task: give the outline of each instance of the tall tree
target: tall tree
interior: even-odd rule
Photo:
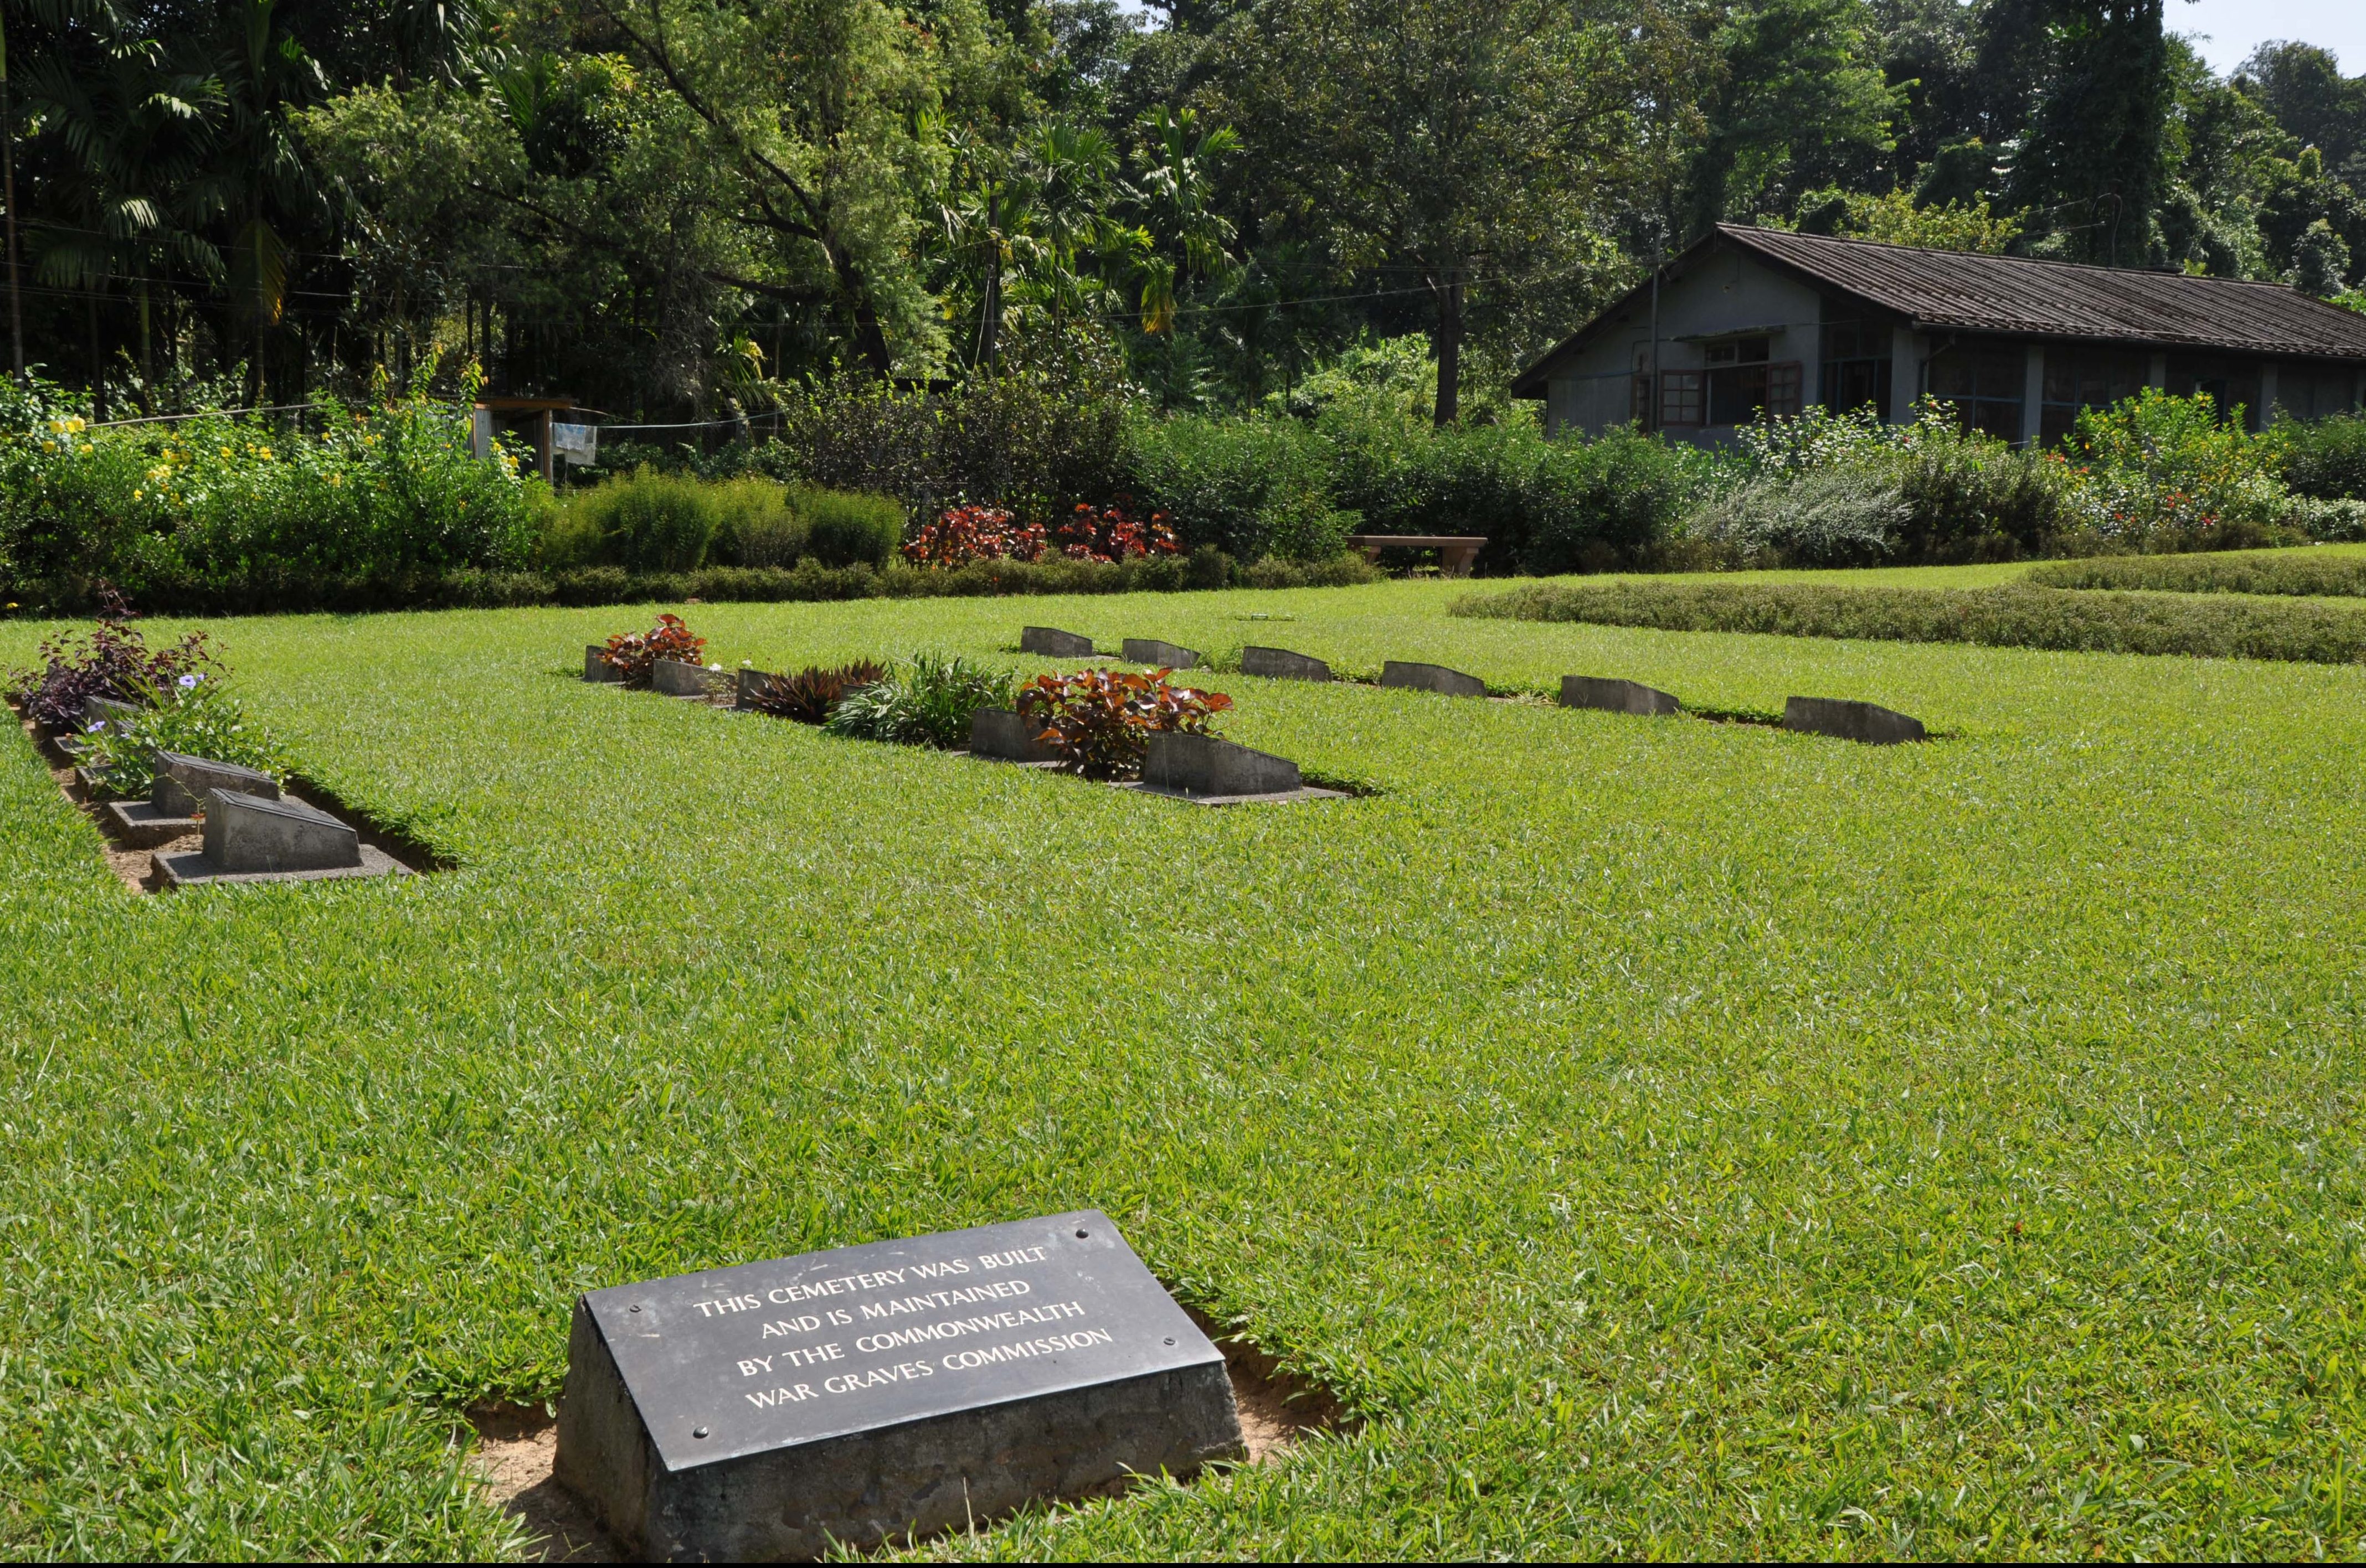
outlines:
[[[1620,162],[1634,99],[1619,65],[1628,37],[1609,6],[1552,0],[1263,0],[1224,22],[1215,47],[1215,95],[1226,118],[1240,129],[1261,182],[1262,205],[1319,236],[1342,271],[1389,268],[1417,280],[1429,295],[1439,387],[1435,417],[1441,426],[1458,420],[1462,352],[1472,290],[1525,288],[1589,260],[1590,207]]]
[[[2169,51],[2163,29],[2163,0],[2055,0],[2050,30],[2052,67],[2013,162],[2012,192],[2017,204],[2030,211],[2030,230],[2051,237],[2044,248],[2056,255],[2113,265],[2144,263],[2152,252],[2155,216],[2163,189],[2163,123],[2170,97]]]
[[[1889,85],[1873,59],[1865,10],[1859,0],[1752,0],[1734,8],[1714,37],[1718,67],[1702,96],[1704,132],[1690,170],[1689,229],[1696,235],[1719,220],[1787,209],[1799,192],[1841,182],[1857,188],[1877,174],[1891,146],[1890,121],[1902,108],[1902,94]]]

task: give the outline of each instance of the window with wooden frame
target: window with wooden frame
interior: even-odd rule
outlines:
[[[1704,403],[1704,373],[1696,371],[1671,371],[1661,374],[1661,421],[1662,426],[1696,426],[1703,423]]]

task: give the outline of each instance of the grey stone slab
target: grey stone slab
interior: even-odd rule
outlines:
[[[1485,697],[1485,685],[1477,678],[1439,666],[1391,660],[1385,663],[1380,684],[1385,688],[1423,690],[1452,696]]]
[[[1170,733],[1149,735],[1142,777],[1143,786],[1154,791],[1196,796],[1243,796],[1286,793],[1302,787],[1298,766],[1290,760],[1205,735]]]
[[[270,775],[244,767],[191,756],[160,751],[156,755],[149,804],[166,816],[189,816],[196,813],[208,791],[220,789],[276,801],[282,795],[278,784]]]
[[[273,799],[217,788],[204,795],[203,854],[217,869],[228,873],[311,871],[355,868],[362,864],[357,831],[332,816],[294,799]]]
[[[1084,1211],[963,1231],[861,1246],[591,1292],[576,1304],[554,1472],[631,1551],[655,1560],[759,1561],[817,1557],[833,1544],[859,1549],[987,1519],[1039,1498],[1075,1495],[1132,1473],[1183,1474],[1244,1450],[1223,1359],[1136,1258],[1106,1215]]]
[[[213,885],[233,885],[302,882],[409,875],[409,869],[380,849],[362,845],[358,865],[308,870],[244,872],[226,871],[215,864],[201,850],[152,856],[152,862],[168,888],[177,889]]]
[[[700,665],[676,660],[660,658],[653,662],[651,668],[651,689],[661,694],[677,697],[704,698],[710,696],[721,682],[720,675]]]
[[[1560,705],[1648,716],[1665,716],[1678,713],[1681,705],[1675,696],[1629,679],[1572,676],[1560,678]]]
[[[161,809],[149,801],[109,801],[104,808],[119,840],[132,849],[152,849],[199,831],[201,824],[194,816]]]
[[[743,667],[736,673],[736,706],[743,710],[754,707],[756,697],[774,677],[774,673],[751,667]]]
[[[1029,654],[1059,658],[1077,657],[1087,658],[1098,656],[1092,638],[1053,628],[1028,625],[1022,629],[1020,643],[1021,651]]]
[[[608,684],[620,683],[624,678],[622,672],[607,663],[603,655],[605,651],[604,644],[592,644],[586,646],[583,678],[587,682]]]
[[[1200,666],[1201,655],[1196,651],[1160,640],[1127,638],[1121,642],[1121,656],[1126,662],[1180,670],[1193,669]]]
[[[1243,648],[1242,672],[1246,675],[1275,678],[1331,681],[1334,678],[1327,662],[1283,649],[1253,645]]]
[[[1793,731],[1837,737],[1870,744],[1895,744],[1927,739],[1927,731],[1920,720],[1869,702],[1794,696],[1787,698],[1783,727]]]
[[[1041,727],[1011,710],[982,708],[973,713],[969,747],[971,756],[985,759],[1031,764],[1057,763],[1061,758],[1056,749],[1038,739]]]
[[[1111,787],[1204,807],[1218,808],[1248,805],[1285,804],[1293,802],[1348,798],[1346,791],[1302,785],[1294,790],[1241,794],[1206,795],[1155,787],[1141,781],[1115,782]]]
[[[133,718],[142,711],[138,705],[102,696],[92,696],[84,700],[84,723],[102,720],[110,722]]]

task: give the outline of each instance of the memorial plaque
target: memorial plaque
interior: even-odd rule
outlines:
[[[110,723],[136,717],[142,711],[136,705],[103,696],[91,696],[84,700],[84,722],[106,722]]]
[[[282,795],[278,783],[270,775],[244,767],[182,754],[156,752],[149,802],[158,816],[169,818],[192,817],[208,792],[218,789],[275,800]]]
[[[1032,765],[1057,764],[1062,756],[1054,747],[1040,739],[1042,726],[1009,709],[981,708],[973,712],[969,746],[973,757]]]
[[[1648,716],[1665,716],[1678,713],[1681,704],[1673,695],[1628,679],[1570,676],[1560,678],[1560,705]]]
[[[1797,732],[1816,734],[1870,744],[1897,744],[1927,739],[1927,732],[1920,720],[1869,702],[1792,696],[1787,699],[1783,728]]]
[[[737,675],[737,693],[736,705],[742,710],[754,709],[756,700],[769,682],[776,678],[772,673],[749,666],[739,669]]]
[[[1198,652],[1161,640],[1127,638],[1121,643],[1121,656],[1126,662],[1188,671],[1199,666],[1200,655]]]
[[[587,644],[583,678],[587,682],[601,683],[617,683],[624,679],[623,672],[608,663],[604,657],[604,644]]]
[[[217,788],[204,794],[203,857],[220,871],[232,873],[313,871],[360,867],[362,860],[356,830],[325,812],[293,799],[264,797]]]
[[[1265,678],[1328,681],[1334,678],[1327,662],[1283,649],[1251,645],[1244,648],[1241,666],[1243,674]]]
[[[1022,652],[1045,656],[1065,658],[1073,657],[1088,658],[1098,656],[1092,638],[1053,628],[1029,626],[1022,629],[1020,646]]]
[[[1104,1214],[1086,1211],[908,1239],[881,1242],[592,1292],[575,1305],[555,1472],[633,1551],[659,1560],[752,1561],[818,1556],[834,1544],[860,1549],[994,1517],[1037,1498],[1076,1494],[1132,1473],[1181,1474],[1245,1450],[1223,1358],[1137,1259]]]
[[[1180,733],[1160,733],[1148,737],[1143,777],[1144,786],[1151,790],[1198,796],[1246,796],[1281,794],[1298,790],[1302,784],[1298,766],[1290,760],[1209,736]]]
[[[720,680],[720,676],[703,666],[677,660],[659,658],[651,665],[651,686],[654,690],[669,696],[703,699],[709,696]]]
[[[1447,695],[1471,697],[1486,696],[1484,684],[1477,678],[1439,666],[1391,660],[1385,663],[1380,684],[1385,688],[1424,690]]]

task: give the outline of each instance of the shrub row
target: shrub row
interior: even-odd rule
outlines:
[[[1993,589],[1951,590],[1775,584],[1637,582],[1576,586],[1538,584],[1498,595],[1467,597],[1452,606],[1452,614],[1706,632],[1974,644],[2058,650],[2232,657],[2323,663],[2355,663],[2366,658],[2366,609],[2144,593],[2099,595],[2016,585]]]
[[[2033,569],[2024,580],[2035,586],[2063,589],[2158,590],[2169,592],[2347,597],[2366,596],[2366,555],[2347,555],[2304,550],[2264,554],[2111,557],[2052,564]]]
[[[952,570],[917,569],[896,562],[878,570],[866,564],[833,568],[808,557],[791,568],[715,566],[682,572],[631,572],[613,566],[544,571],[456,570],[439,574],[313,577],[292,573],[258,575],[229,584],[165,581],[150,584],[139,601],[147,613],[208,615],[513,608],[686,601],[813,602],[853,599],[1174,591],[1244,587],[1273,588],[1344,586],[1377,580],[1379,573],[1360,556],[1346,554],[1313,564],[1265,560],[1245,567],[1220,551],[1204,549],[1189,556],[1143,557],[1116,565],[1066,560],[985,562]],[[26,607],[51,614],[77,613],[100,602],[102,583],[72,577],[28,587]]]

